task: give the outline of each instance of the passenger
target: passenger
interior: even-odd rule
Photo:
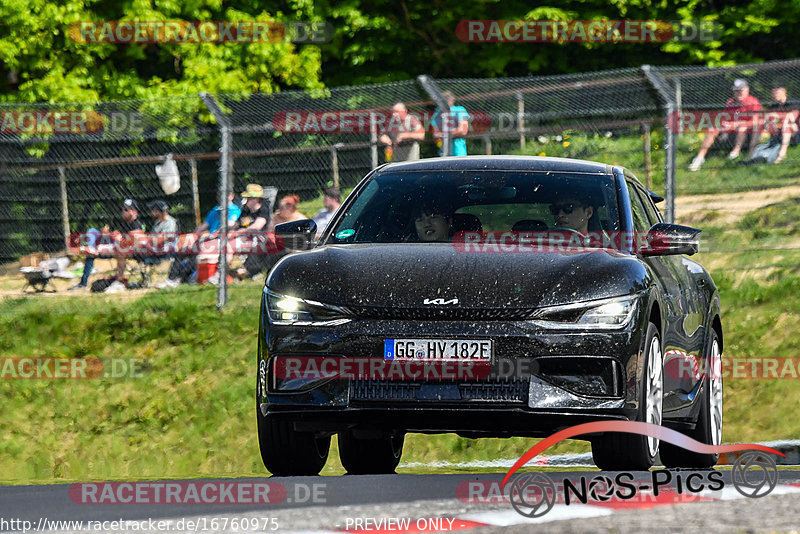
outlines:
[[[447,241],[452,237],[453,225],[453,218],[449,211],[437,205],[428,203],[423,205],[416,213],[415,226],[419,240],[425,242],[442,242]]]

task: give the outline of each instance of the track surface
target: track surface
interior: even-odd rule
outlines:
[[[1,522],[13,518],[30,521],[34,528],[55,521],[140,521],[138,532],[251,532],[255,530],[300,531],[416,532],[421,525],[426,531],[529,532],[534,520],[536,532],[621,532],[662,531],[679,532],[701,528],[708,532],[788,530],[800,528],[800,468],[780,470],[778,486],[770,495],[757,499],[741,497],[731,484],[731,471],[722,471],[725,489],[688,496],[697,502],[681,502],[682,498],[669,490],[659,500],[646,490],[641,499],[623,503],[558,504],[545,516],[531,521],[516,513],[508,502],[469,502],[464,489],[469,482],[499,482],[506,473],[361,476],[193,480],[193,484],[244,482],[279,482],[286,487],[286,499],[270,505],[195,504],[78,504],[70,496],[70,485],[20,486],[0,486],[0,531],[22,530]],[[602,473],[596,471],[545,472],[553,480],[576,479],[583,475],[590,479]],[[319,492],[317,502],[296,502],[296,495],[308,497],[307,489],[315,485]],[[254,521],[258,528],[231,528],[231,519]],[[61,525],[56,531],[99,532],[96,528]],[[638,472],[635,479],[643,484],[652,482],[652,473]],[[165,528],[147,528],[147,520],[164,520]],[[385,518],[409,521],[410,527],[395,523],[376,523]],[[125,530],[108,526],[101,531],[133,531],[130,524]],[[194,527],[187,528],[186,519],[197,521]],[[213,530],[211,519],[218,519]],[[692,471],[681,471],[684,477]]]

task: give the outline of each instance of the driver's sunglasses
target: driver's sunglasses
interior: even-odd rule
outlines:
[[[563,211],[566,215],[572,214],[575,209],[581,207],[581,205],[576,203],[567,203],[563,204],[551,205],[549,208],[552,215],[557,215]]]

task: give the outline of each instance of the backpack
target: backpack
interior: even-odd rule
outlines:
[[[103,292],[114,282],[115,278],[104,278],[94,281],[91,285],[90,291],[96,293]]]

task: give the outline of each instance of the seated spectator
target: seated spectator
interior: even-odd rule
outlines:
[[[247,245],[255,251],[248,255],[243,265],[233,273],[238,279],[251,278],[266,268],[270,262],[272,254],[268,254],[265,245],[270,238],[266,233],[272,230],[270,208],[268,200],[264,198],[263,188],[256,184],[247,184],[246,191],[240,194],[245,201],[242,212],[231,238],[241,243],[246,239],[250,241]],[[237,245],[236,250],[241,248]]]
[[[733,118],[737,114],[745,114],[761,110],[760,101],[749,94],[749,85],[745,79],[736,79],[733,84],[733,97],[727,101],[724,112]],[[738,158],[748,132],[753,131],[748,154],[752,154],[760,136],[760,127],[757,128],[758,118],[745,120],[734,120],[731,125],[736,131],[735,143],[728,156],[729,160]],[[689,171],[697,171],[703,164],[708,151],[720,134],[719,130],[713,128],[706,131],[700,150],[689,166]]]
[[[425,132],[423,125],[414,115],[410,115],[404,103],[398,102],[392,107],[392,116],[388,128],[379,138],[380,142],[386,145],[386,161],[410,161],[420,159],[420,149],[418,141],[424,140]]]
[[[122,221],[119,226],[119,231],[109,232],[109,228],[105,227],[102,232],[92,229],[87,232],[86,245],[80,248],[87,253],[80,282],[69,290],[85,290],[88,286],[88,280],[93,270],[95,258],[116,258],[115,281],[107,288],[107,292],[122,291],[126,289],[124,274],[127,258],[127,251],[133,250],[134,246],[144,235],[144,226],[138,218],[138,205],[134,199],[127,199],[123,201],[122,212]]]
[[[211,209],[202,223],[192,233],[183,236],[176,250],[177,256],[172,262],[167,280],[156,288],[176,287],[183,282],[187,282],[197,267],[197,256],[186,252],[197,250],[197,245],[202,241],[205,247],[213,250],[216,241],[217,250],[219,250],[218,242],[221,217],[221,208],[217,205]],[[228,199],[228,227],[233,229],[241,214],[241,208],[233,202],[234,194],[230,193]],[[218,192],[217,198],[218,202],[220,197]]]
[[[751,164],[758,163],[780,163],[785,159],[788,147],[796,137],[797,131],[798,115],[800,108],[800,102],[787,100],[787,92],[785,87],[776,87],[772,89],[773,102],[769,106],[769,110],[780,114],[778,123],[771,124],[770,138],[767,142],[759,144],[747,162]]]
[[[274,214],[273,221],[275,225],[298,220],[306,219],[307,217],[297,210],[299,203],[299,197],[296,195],[286,195],[280,199],[278,210]]]
[[[339,207],[341,203],[340,198],[340,192],[338,188],[334,187],[329,187],[323,190],[323,202],[324,208],[316,213],[313,217],[313,219],[317,225],[317,232],[316,236],[318,239],[330,221],[335,212]]]

